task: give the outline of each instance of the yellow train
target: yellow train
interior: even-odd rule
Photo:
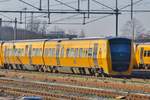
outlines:
[[[135,68],[142,69],[150,69],[150,43],[139,43],[141,44],[136,44],[136,49],[135,53],[136,57],[136,63],[137,67]]]
[[[47,71],[54,72],[67,72],[72,73],[89,74],[93,74],[114,75],[130,75],[132,70],[133,62],[134,59],[133,54],[133,45],[131,40],[126,38],[86,38],[84,39],[54,39],[50,40],[46,39],[38,40],[25,40],[11,41],[1,42],[1,55],[0,53],[1,61],[0,65],[1,63],[2,68],[12,69],[29,70]]]

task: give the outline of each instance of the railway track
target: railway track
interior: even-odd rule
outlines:
[[[51,98],[56,99],[62,97],[65,99],[85,100],[90,98],[91,96],[93,97],[97,96],[98,98],[101,97],[107,97],[112,98],[123,97],[127,99],[131,99],[140,100],[150,100],[149,93],[150,95],[150,84],[149,80],[133,79],[134,80],[129,79],[125,79],[111,78],[99,78],[91,76],[87,76],[73,75],[62,74],[46,73],[33,72],[23,71],[13,71],[7,70],[9,71],[4,70],[0,70],[2,76],[13,78],[18,78],[22,80],[23,81],[6,79],[1,78],[0,83],[0,89],[3,90],[8,90],[7,93],[17,93],[14,95],[36,95],[41,96],[46,99],[50,99]],[[36,82],[38,80],[39,81],[45,81],[50,84],[48,84]],[[28,81],[29,79],[35,81],[35,82],[28,82],[24,81],[27,79]],[[52,91],[53,89],[53,93],[48,93],[46,92],[51,90]],[[71,96],[65,95],[66,94],[70,94],[70,93],[74,93]],[[12,87],[12,84],[16,86],[18,87],[16,88]],[[63,91],[65,93],[64,95],[59,93]],[[82,97],[86,95],[91,95],[88,97]],[[29,89],[23,88],[21,87],[29,87]],[[38,90],[32,91],[35,89],[42,89],[37,91]],[[76,96],[73,95],[75,94]],[[49,96],[44,96],[47,95]]]
[[[63,77],[64,81],[66,79],[72,79],[69,81],[76,81],[76,79],[84,81],[95,81],[93,82],[98,81],[113,82],[128,83],[129,83],[133,84],[131,83],[142,84],[150,84],[150,80],[146,78],[139,78],[138,76],[134,77],[127,78],[125,77],[122,78],[121,76],[120,78],[114,77],[116,78],[112,77],[98,77],[86,75],[76,75],[65,73],[66,74],[62,73],[47,73],[43,72],[29,71],[13,70],[0,69],[0,75],[8,77],[17,77],[28,78],[34,80],[32,79],[43,81],[48,81],[50,78],[50,81],[55,81],[55,78],[60,78],[60,81]],[[136,70],[135,74],[133,76],[137,75],[139,72],[140,74],[140,72]]]
[[[27,81],[15,79],[1,78],[0,79],[0,86],[1,92],[3,92],[19,96],[21,95],[25,95],[40,96],[47,100],[52,99],[61,99],[85,100],[90,100],[94,99],[89,97],[101,98],[99,97],[116,98],[121,97],[130,100],[148,100],[150,99],[150,95],[145,93],[138,93],[132,92],[118,91],[114,89],[107,89],[95,88],[83,86],[78,86],[62,84],[50,83],[43,82]],[[70,95],[71,94],[73,95]]]

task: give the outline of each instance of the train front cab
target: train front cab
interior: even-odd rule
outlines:
[[[113,39],[109,39],[110,49],[110,54],[111,72],[109,72],[113,75],[130,75],[132,70],[133,56],[133,45],[131,40],[130,39],[122,38],[111,38]]]

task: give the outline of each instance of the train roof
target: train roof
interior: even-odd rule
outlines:
[[[23,42],[31,42],[44,41],[62,41],[75,40],[98,40],[98,39],[102,40],[106,40],[119,39],[126,39],[130,40],[130,39],[122,37],[88,37],[84,38],[70,38],[72,39],[66,38],[52,39],[36,39],[22,40],[17,40],[5,41],[9,43],[12,42],[10,43]]]
[[[137,43],[135,44],[142,45],[149,45],[150,43],[150,42],[145,42],[143,43]]]

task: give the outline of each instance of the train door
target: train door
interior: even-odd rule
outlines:
[[[29,52],[28,50],[29,62],[30,66],[32,63],[32,45],[29,45],[29,50],[28,48]]]
[[[56,49],[56,61],[57,65],[60,65],[59,52],[60,54],[60,44],[57,44]]]
[[[93,57],[94,67],[98,67],[98,62],[97,55],[98,47],[98,43],[94,43],[93,53]]]
[[[141,48],[140,51],[140,63],[143,64],[143,58],[144,48]]]

